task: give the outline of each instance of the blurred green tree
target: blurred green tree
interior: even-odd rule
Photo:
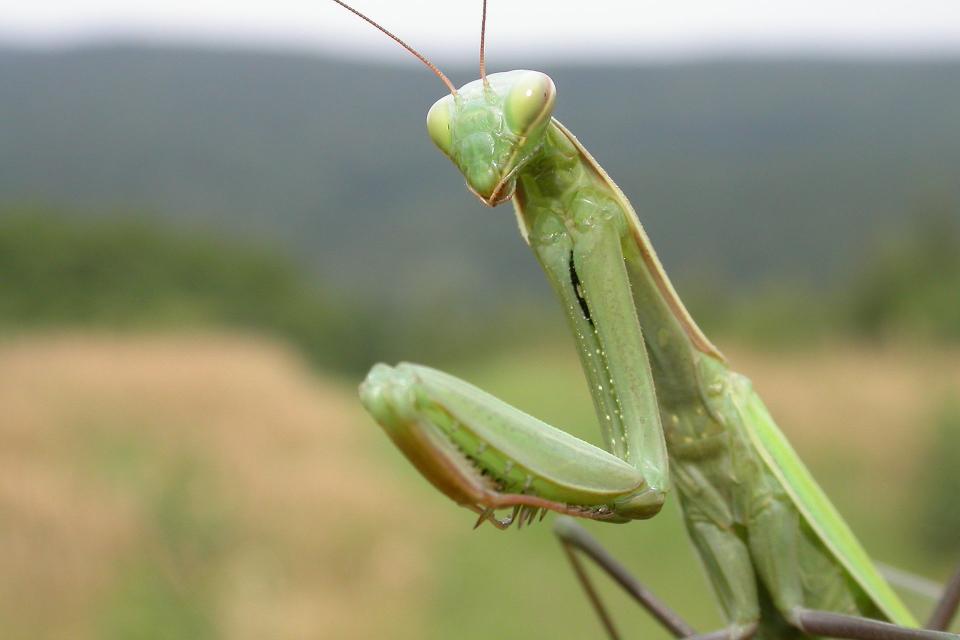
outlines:
[[[116,329],[132,329],[210,326],[259,331],[289,339],[319,365],[355,371],[368,363],[359,361],[366,350],[354,348],[362,334],[363,320],[347,302],[325,294],[298,264],[277,251],[211,233],[171,229],[134,217],[77,218],[40,211],[5,212],[0,217],[0,328],[7,332],[67,326],[92,326]]]
[[[920,511],[919,518],[920,530],[924,543],[932,553],[942,557],[945,553],[952,557],[960,555],[960,461],[960,400],[953,399],[944,404],[936,417],[936,425],[921,472],[917,494],[919,499]]]
[[[919,216],[913,228],[886,239],[881,243],[849,291],[849,322],[854,333],[874,338],[882,338],[891,334],[907,335],[914,338],[955,341],[960,340],[960,225],[953,207],[943,204],[928,209],[929,213]]]

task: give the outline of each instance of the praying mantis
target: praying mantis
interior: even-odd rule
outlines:
[[[609,638],[621,635],[584,569],[581,557],[592,559],[676,638],[732,640],[823,637],[861,640],[960,639],[947,631],[960,603],[960,570],[950,581],[924,629],[895,594],[776,425],[748,380],[730,369],[724,356],[703,334],[675,292],[633,208],[618,187],[569,130],[551,116],[558,92],[547,74],[525,70],[487,74],[484,60],[485,0],[481,30],[480,79],[457,89],[432,63],[384,28],[339,0],[333,0],[393,38],[435,72],[450,90],[427,113],[427,131],[433,142],[463,173],[469,191],[491,208],[512,200],[519,228],[559,298],[578,350],[606,449],[596,447],[536,419],[457,378],[419,364],[375,365],[360,387],[361,402],[406,457],[441,492],[478,515],[477,525],[522,526],[550,511],[562,514],[554,529]],[[575,517],[621,523],[655,517],[672,489],[677,495],[688,534],[705,568],[727,623],[721,630],[700,634],[644,587],[575,522]]]

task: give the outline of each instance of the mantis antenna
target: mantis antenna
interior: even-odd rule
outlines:
[[[445,74],[440,71],[438,67],[431,62],[424,56],[398,37],[367,16],[340,0],[332,0],[336,3],[367,22],[392,39],[417,58],[437,75],[447,87],[452,95],[456,96],[457,92],[455,87]],[[481,54],[481,69],[483,69],[482,54]],[[484,15],[485,13],[485,6],[486,2],[484,2]],[[482,42],[481,44],[481,51],[482,53]]]
[[[485,30],[487,14],[487,0],[483,0],[482,7],[482,14],[479,61],[479,68],[480,74],[484,87],[489,87],[489,82],[486,73],[485,48]]]

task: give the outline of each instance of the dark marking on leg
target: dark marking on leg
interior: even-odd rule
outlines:
[[[571,252],[569,259],[569,267],[571,284],[584,317],[589,323],[591,327],[595,327],[594,323],[591,316],[588,304],[582,293],[582,285],[575,267],[573,252]]]

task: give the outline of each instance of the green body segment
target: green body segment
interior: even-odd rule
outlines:
[[[917,623],[876,570],[865,551],[784,438],[745,378],[732,372],[690,318],[670,284],[632,208],[615,185],[565,128],[556,123],[546,131],[543,152],[519,178],[515,201],[522,230],[539,259],[542,237],[551,233],[550,218],[566,216],[564,226],[570,227],[583,201],[602,202],[605,213],[614,208],[632,296],[650,358],[674,482],[683,503],[685,520],[732,626],[745,626],[759,619],[761,626],[757,637],[783,638],[792,608],[822,609],[884,619],[911,627]]]
[[[770,471],[785,489],[807,524],[855,580],[870,596],[874,603],[890,621],[905,626],[917,626],[917,622],[881,575],[847,524],[797,455],[784,435],[777,427],[765,406],[746,378],[737,375],[734,379],[734,395],[737,419],[750,427],[747,431],[753,445]]]
[[[791,623],[795,608],[819,609],[883,619],[913,627],[917,623],[876,571],[863,549],[781,434],[746,379],[730,371],[722,356],[694,324],[672,287],[627,199],[574,136],[550,116],[554,97],[553,83],[533,71],[490,75],[488,84],[478,81],[437,102],[427,119],[433,141],[462,170],[471,191],[490,206],[513,197],[521,230],[558,295],[574,336],[609,454],[554,429],[449,376],[426,368],[375,369],[363,390],[365,404],[424,475],[463,504],[463,488],[438,469],[452,467],[465,478],[492,477],[496,492],[531,492],[558,502],[589,507],[605,504],[619,520],[655,515],[671,482],[677,489],[686,524],[732,629],[759,624],[757,638],[804,637]],[[386,391],[402,379],[408,379],[404,392]]]
[[[732,625],[741,627],[760,620],[758,637],[780,638],[787,634],[789,613],[796,607],[828,610],[884,619],[912,627],[917,623],[875,569],[861,546],[783,437],[744,377],[732,373],[682,308],[627,200],[587,154],[580,153],[575,168],[569,160],[569,146],[581,147],[559,123],[547,132],[545,148],[556,150],[551,159],[557,170],[520,174],[516,203],[523,228],[537,256],[545,212],[577,210],[576,201],[589,191],[591,200],[608,199],[617,204],[632,295],[649,352],[675,485],[683,503],[686,523]],[[543,195],[548,189],[566,195],[544,206]]]

